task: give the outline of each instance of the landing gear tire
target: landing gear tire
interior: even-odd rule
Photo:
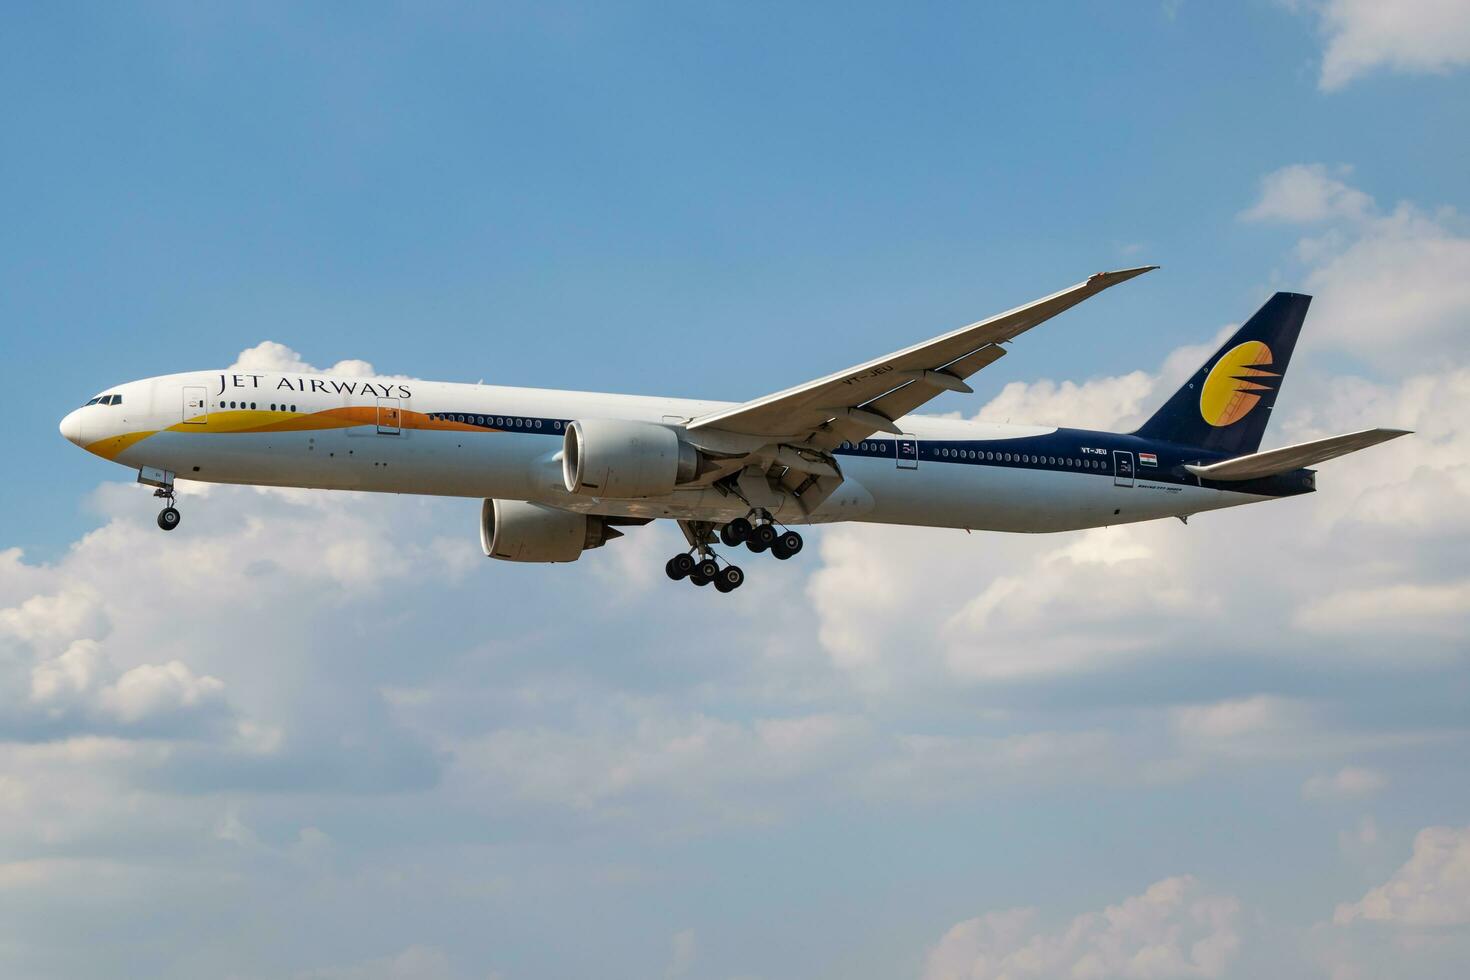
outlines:
[[[731,524],[726,524],[719,529],[719,536],[722,542],[728,547],[735,547],[742,543],[744,538],[738,536],[738,532],[734,530]]]
[[[720,593],[728,593],[738,588],[744,583],[745,577],[743,571],[737,566],[729,565],[721,570],[715,580],[715,586]]]
[[[778,539],[778,533],[775,527],[769,524],[762,524],[753,528],[746,542],[748,549],[753,553],[761,553],[771,548]]]
[[[701,576],[697,571],[689,575],[688,580],[696,586],[702,587],[710,584],[711,579]]]
[[[666,564],[666,573],[670,579],[677,581],[688,577],[695,569],[694,559],[689,554],[679,554],[672,557]]]
[[[771,550],[775,557],[780,560],[787,560],[801,551],[804,543],[800,533],[788,530],[778,536]]]
[[[180,512],[175,508],[171,506],[165,508],[158,514],[157,521],[159,528],[166,531],[170,531],[176,528],[180,521]]]
[[[722,531],[722,538],[727,530],[734,540],[726,542],[732,546],[747,541],[753,530],[752,524],[745,518],[737,518],[727,524]]]
[[[720,573],[720,568],[717,562],[712,558],[707,558],[698,563],[693,574],[697,575],[706,582],[715,581]]]

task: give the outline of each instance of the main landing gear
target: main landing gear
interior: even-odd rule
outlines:
[[[673,556],[666,564],[666,575],[676,581],[685,579],[700,587],[712,584],[723,594],[738,588],[745,582],[744,571],[729,562],[722,563],[711,547],[717,530],[713,522],[679,521],[691,545],[690,551]],[[764,511],[751,514],[756,519],[738,518],[718,527],[718,537],[723,544],[732,548],[744,544],[751,553],[758,554],[768,551],[780,560],[787,560],[802,550],[803,542],[801,535],[789,529],[779,529]]]
[[[738,567],[727,563],[722,566],[712,552],[706,552],[707,557],[697,561],[690,553],[680,553],[666,562],[666,572],[672,580],[686,579],[695,585],[701,587],[713,584],[719,593],[727,593],[741,586],[745,580],[744,572]]]

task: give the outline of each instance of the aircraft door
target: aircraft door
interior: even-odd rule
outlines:
[[[376,421],[376,429],[378,434],[397,435],[402,431],[401,406],[401,400],[396,398],[380,398],[376,399],[377,412]]]
[[[896,438],[896,455],[897,467],[901,469],[918,469],[918,441],[913,435],[905,433]]]
[[[1122,451],[1113,451],[1115,471],[1115,486],[1124,487],[1133,487],[1135,482],[1134,454],[1130,452]]]
[[[182,422],[192,424],[207,424],[208,408],[208,402],[207,389],[202,386],[184,386],[182,390]]]

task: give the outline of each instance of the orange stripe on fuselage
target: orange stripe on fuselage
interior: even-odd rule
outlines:
[[[167,432],[251,433],[310,431],[379,424],[381,418],[385,424],[392,424],[390,416],[380,414],[375,406],[349,406],[308,413],[227,410],[210,412],[206,420],[184,422],[171,426]],[[412,429],[464,431],[486,431],[486,427],[432,418],[421,412],[399,410],[398,427]]]

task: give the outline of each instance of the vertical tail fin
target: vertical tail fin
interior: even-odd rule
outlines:
[[[1134,435],[1188,445],[1234,455],[1257,452],[1312,297],[1306,295],[1278,292],[1206,361],[1203,365]]]

